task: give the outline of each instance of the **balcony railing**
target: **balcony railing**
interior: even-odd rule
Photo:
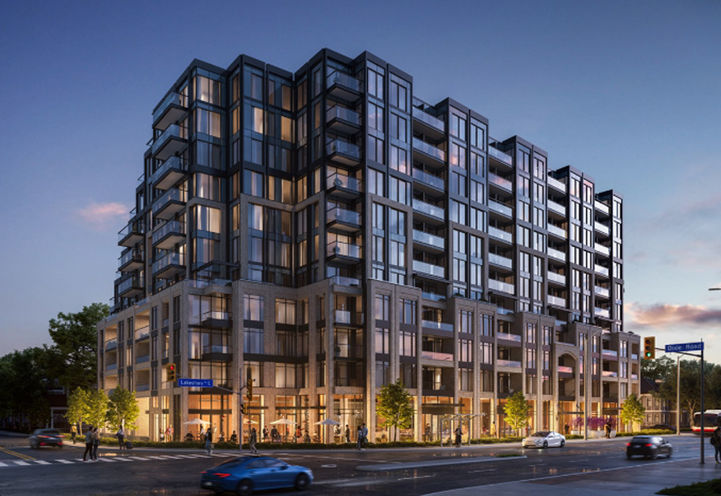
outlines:
[[[512,243],[512,233],[502,230],[492,226],[488,226],[488,232],[490,236],[499,239],[503,240],[509,243]]]
[[[163,224],[153,232],[152,237],[152,241],[153,245],[167,236],[174,234],[180,236],[185,236],[185,224],[175,220],[171,220],[173,221],[168,221]]]
[[[605,267],[595,264],[594,268],[596,273],[607,277],[609,276],[609,269]]]
[[[632,353],[631,355],[631,359],[634,360],[638,360],[639,357],[637,353]]]
[[[328,155],[333,155],[335,154],[349,159],[353,162],[356,162],[360,160],[360,148],[355,144],[337,139],[327,142],[326,150]]]
[[[515,294],[515,288],[514,284],[504,282],[489,278],[488,283],[489,289],[503,292],[511,294]]]
[[[137,221],[135,222],[130,222],[122,229],[118,233],[118,240],[119,244],[128,238],[135,238],[142,237],[144,233],[142,222]]]
[[[165,112],[169,106],[173,105],[184,108],[187,107],[187,100],[185,96],[175,92],[170,92],[156,108],[153,112],[153,122],[156,122]]]
[[[445,162],[446,158],[445,152],[439,148],[418,138],[413,138],[413,147],[418,150],[435,159],[441,162]]]
[[[184,254],[180,253],[169,253],[163,257],[153,263],[152,268],[154,274],[159,272],[167,267],[174,265],[179,266],[185,266],[185,259]]]
[[[499,367],[514,368],[521,368],[522,366],[521,361],[507,360],[501,359],[497,359],[495,364]]]
[[[151,149],[153,154],[157,154],[171,139],[186,140],[187,132],[185,128],[177,124],[172,124],[165,129],[154,141]]]
[[[350,311],[348,310],[336,309],[334,314],[335,324],[354,324],[363,325],[363,314],[359,312]]]
[[[633,373],[629,375],[632,380],[638,380],[638,374]]]
[[[509,155],[497,149],[492,146],[488,146],[488,155],[501,162],[509,166],[512,166],[512,157]]]
[[[118,339],[115,338],[105,341],[105,350],[110,351],[108,350],[116,349],[117,347],[117,340]]]
[[[513,263],[512,259],[498,254],[493,253],[489,253],[488,257],[489,263],[506,268],[512,271]]]
[[[413,260],[413,270],[417,272],[421,272],[432,276],[441,278],[445,278],[445,269],[444,267],[417,260]]]
[[[601,371],[602,378],[603,377],[609,377],[614,378],[618,377],[618,372],[614,371],[610,371],[605,370]]]
[[[595,243],[595,250],[596,252],[606,256],[610,256],[610,249],[607,247],[598,243]]]
[[[513,183],[507,179],[504,178],[493,173],[488,173],[488,178],[489,184],[494,184],[509,192],[513,192]]]
[[[560,374],[561,373],[573,374],[573,368],[569,366],[557,366],[557,370]]]
[[[445,214],[444,210],[441,208],[427,203],[417,199],[413,199],[413,209],[417,211],[428,215],[436,218],[440,220],[444,220]]]
[[[566,300],[565,298],[557,297],[552,295],[548,295],[547,300],[549,305],[553,305],[561,307],[565,307],[566,305]]]
[[[594,203],[595,209],[600,212],[606,214],[604,215],[609,215],[610,213],[609,207],[605,204],[595,199]]]
[[[327,256],[341,256],[353,258],[361,258],[361,247],[357,245],[349,243],[338,241],[333,241],[327,245]]]
[[[440,361],[453,362],[453,354],[451,353],[436,352],[432,351],[427,351],[423,350],[421,353],[421,358],[426,359]]]
[[[548,210],[556,213],[564,217],[566,216],[566,207],[557,203],[551,199],[547,200],[547,206]]]
[[[146,355],[143,355],[136,357],[136,361],[135,359],[136,364],[145,363],[150,361],[150,355],[148,354],[144,354]]]
[[[488,204],[490,209],[506,217],[511,218],[513,217],[513,212],[512,208],[498,202],[489,199]]]
[[[554,188],[565,193],[566,191],[566,184],[563,182],[551,176],[547,176],[547,181],[549,186]]]
[[[610,313],[608,309],[604,309],[596,307],[594,309],[594,314],[597,316],[606,318],[610,318]]]
[[[340,286],[357,287],[361,285],[361,282],[359,278],[356,278],[336,275],[331,278],[335,284]]]
[[[559,284],[566,284],[566,277],[565,275],[556,273],[549,270],[547,273],[547,280],[555,282]]]
[[[359,213],[354,211],[347,210],[339,207],[335,207],[327,211],[327,216],[328,222],[339,222],[349,224],[360,225],[361,221],[361,217]]]
[[[436,321],[422,320],[422,327],[432,329],[450,332],[454,332],[454,326],[452,323],[440,322]]]
[[[360,81],[352,76],[343,73],[337,72],[333,72],[327,76],[327,86],[330,87],[335,85],[339,85],[352,90],[352,91],[359,92],[360,90]]]
[[[602,349],[602,356],[606,356],[618,358],[618,351],[610,349]]]
[[[521,335],[503,332],[497,332],[497,338],[500,339],[513,342],[518,342],[519,344],[522,340],[522,339]]]
[[[566,261],[566,254],[563,252],[559,250],[552,248],[548,247],[547,250],[548,256],[557,260],[564,262]]]
[[[150,333],[150,329],[148,325],[135,329],[134,334],[136,340],[145,339],[143,338],[149,337]]]
[[[420,182],[439,190],[445,190],[445,185],[444,180],[440,177],[435,176],[413,167],[412,177]]]
[[[594,227],[596,231],[607,236],[611,233],[609,227],[597,221],[594,222]]]
[[[226,345],[206,345],[208,346],[203,346],[202,351],[203,354],[230,354],[231,350],[230,346]]]
[[[142,279],[136,274],[121,281],[118,286],[118,293],[122,295],[130,291],[134,290],[141,291],[144,287]]]
[[[413,117],[418,119],[427,125],[441,132],[445,132],[445,122],[437,117],[433,116],[419,108],[413,106],[412,113]]]
[[[120,256],[119,262],[119,267],[125,266],[132,262],[139,263],[143,263],[143,255],[141,251],[132,249]]]
[[[187,170],[187,163],[180,156],[172,156],[163,162],[151,175],[151,183],[155,183],[156,181],[172,171],[177,173],[178,176],[186,172]]]
[[[338,188],[355,192],[361,192],[361,183],[355,178],[350,176],[333,173],[327,177],[326,184],[327,189]]]
[[[426,291],[422,291],[422,298],[432,301],[437,301],[437,302],[446,300],[446,296],[442,294],[435,293]]]
[[[336,105],[327,110],[326,115],[327,123],[335,119],[347,122],[355,126],[360,126],[360,115],[356,112],[352,110]]]
[[[548,232],[566,240],[567,236],[566,230],[549,223],[548,225],[547,223],[547,228]]]
[[[178,188],[171,188],[153,202],[152,209],[154,215],[161,211],[171,203],[184,204],[187,200],[187,195],[186,191]]]
[[[608,298],[610,293],[608,289],[602,287],[596,286],[594,286],[594,291],[596,295],[602,296]]]
[[[431,246],[441,249],[445,249],[445,239],[439,236],[417,230],[413,230],[413,238],[414,242],[422,243]]]

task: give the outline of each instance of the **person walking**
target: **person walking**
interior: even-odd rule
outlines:
[[[262,432],[263,442],[266,443],[268,442],[269,432],[267,426],[264,426]]]
[[[125,435],[122,426],[117,430],[116,436],[118,440],[119,445],[119,449],[122,450],[124,449],[124,439]]]
[[[715,461],[717,464],[721,463],[721,426],[717,426],[712,435],[710,441],[715,450],[715,455],[714,453]]]
[[[77,426],[73,423],[71,426],[71,438],[73,445],[75,444],[77,432]]]
[[[344,434],[345,434],[346,443],[350,443],[351,441],[351,434],[350,429],[348,424],[345,425],[345,430]]]
[[[256,446],[257,440],[257,432],[254,426],[251,430],[249,438],[249,448],[252,454],[257,454],[257,450]]]
[[[357,429],[356,436],[357,448],[359,452],[362,448],[362,427],[359,425]]]
[[[461,446],[462,440],[462,429],[460,425],[455,429],[455,447],[459,448]]]
[[[361,448],[365,445],[367,444],[368,429],[367,428],[365,423],[364,422],[361,426]]]
[[[99,429],[100,428],[96,427],[93,429],[92,446],[92,459],[96,461],[97,461],[98,457],[99,437],[100,437],[99,433]]]
[[[238,440],[236,431],[234,430],[231,435],[230,440],[231,443],[236,444]]]
[[[85,450],[83,454],[83,462],[85,462],[88,455],[92,461],[93,438],[92,428],[88,428],[88,429],[85,435]]]
[[[209,426],[206,432],[205,439],[205,448],[208,455],[211,455],[213,446],[212,441],[212,426]]]

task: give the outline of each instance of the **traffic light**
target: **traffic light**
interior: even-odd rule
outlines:
[[[241,402],[240,409],[240,413],[244,415],[246,414],[246,409],[244,404],[242,403]]]
[[[175,363],[170,363],[166,365],[166,373],[167,381],[171,382],[176,380],[176,367]]]
[[[247,394],[246,394],[248,401],[252,401],[253,393],[253,383],[252,372],[250,368],[247,368],[247,375],[246,380]]]
[[[644,359],[655,359],[655,337],[651,336],[652,337],[645,337],[644,340],[644,356],[643,354]]]

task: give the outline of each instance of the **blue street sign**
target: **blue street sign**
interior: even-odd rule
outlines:
[[[665,345],[665,352],[669,353],[670,352],[679,352],[696,351],[700,351],[704,349],[704,342],[696,342],[694,343],[685,343],[677,344]]]
[[[179,387],[201,387],[208,388],[213,387],[213,379],[199,379],[179,378],[177,381]]]

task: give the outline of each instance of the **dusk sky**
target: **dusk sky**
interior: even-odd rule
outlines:
[[[116,232],[126,224],[151,127],[151,110],[194,57],[226,68],[241,52],[294,72],[323,46],[353,57],[367,49],[412,75],[417,96],[434,103],[449,96],[488,117],[491,136],[502,140],[516,134],[549,151],[551,169],[570,164],[592,175],[599,190],[614,188],[624,196],[626,330],[655,335],[657,345],[705,339],[710,360],[721,363],[721,293],[706,290],[721,285],[721,161],[717,148],[721,142],[721,1],[507,2],[181,2],[3,2],[0,20],[0,149],[3,197],[0,302],[0,354],[50,341],[46,324],[59,312],[79,311],[83,305],[110,300],[120,252]]]

